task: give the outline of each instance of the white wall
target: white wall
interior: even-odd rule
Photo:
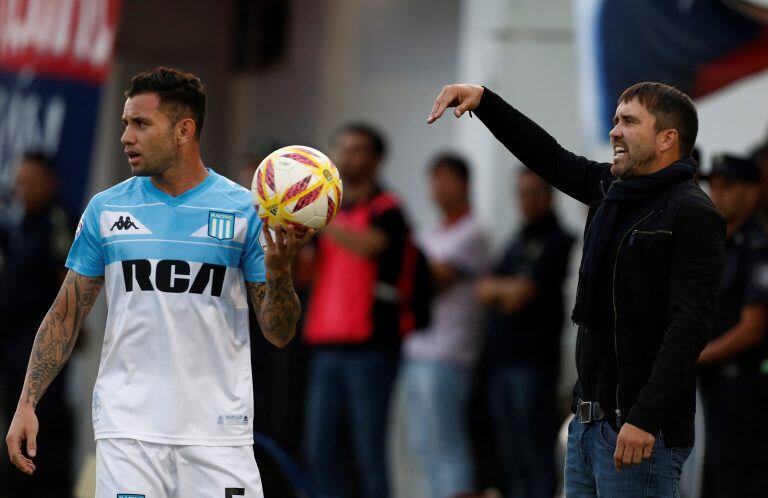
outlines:
[[[748,153],[757,143],[768,139],[768,71],[764,71],[749,78],[743,80],[697,102],[700,125],[698,143],[704,154],[704,167],[708,169],[713,154],[724,152],[739,154]]]
[[[545,128],[566,147],[576,151],[584,150],[578,125],[578,104],[575,98],[576,65],[571,11],[568,0],[518,0],[511,2],[500,0],[466,0],[463,5],[463,13],[460,78],[464,82],[483,84],[493,90]],[[515,178],[513,173],[521,164],[494,139],[479,121],[462,118],[458,140],[467,153],[480,158],[476,199],[482,219],[497,233],[497,242],[502,240],[519,222],[512,192]],[[580,206],[573,209],[571,201],[563,197],[558,199],[559,210],[573,230],[579,230],[582,220]]]

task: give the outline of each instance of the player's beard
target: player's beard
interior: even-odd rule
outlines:
[[[143,163],[140,168],[133,168],[133,174],[136,176],[156,176],[161,175],[169,169],[179,163],[179,155],[178,150],[170,140],[162,147],[154,147],[150,153],[142,153]]]

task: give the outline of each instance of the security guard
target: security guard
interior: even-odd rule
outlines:
[[[31,348],[40,322],[56,296],[64,276],[64,264],[73,235],[68,217],[56,202],[58,188],[54,166],[46,156],[36,153],[29,153],[22,158],[18,167],[14,188],[14,197],[24,213],[18,220],[2,220],[0,230],[0,418],[10,422],[16,408],[17,401],[10,386],[22,385]],[[7,457],[0,460],[0,498],[28,496],[63,498],[71,496],[71,461],[73,421],[66,399],[66,376],[63,371],[47,390],[45,399],[38,408],[37,414],[45,431],[40,440],[40,453],[35,463],[45,475],[44,479],[34,479],[20,472],[10,471]]]
[[[705,179],[709,182],[711,198],[727,222],[726,264],[714,316],[713,336],[699,358],[700,388],[704,406],[706,431],[706,446],[704,492],[705,498],[750,498],[765,497],[768,492],[768,370],[768,341],[765,336],[768,325],[768,234],[756,217],[759,195],[760,172],[755,162],[729,155],[715,156],[711,172]]]

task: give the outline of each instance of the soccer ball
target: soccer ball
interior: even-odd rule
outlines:
[[[342,183],[337,169],[326,155],[312,148],[304,146],[289,146],[278,149],[267,156],[260,164],[255,173],[251,189],[260,219],[272,229],[280,225],[290,225],[320,230],[333,220],[338,210],[342,197]]]

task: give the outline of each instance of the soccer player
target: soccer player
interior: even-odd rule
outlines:
[[[35,409],[46,389],[68,359],[79,329],[103,285],[107,291],[108,313],[100,367],[93,394],[92,415],[97,446],[97,497],[262,496],[261,481],[252,449],[253,402],[246,295],[250,297],[265,337],[277,347],[284,347],[293,336],[300,309],[290,276],[290,262],[312,233],[299,234],[290,227],[278,229],[273,238],[258,220],[249,192],[203,165],[199,147],[206,102],[205,90],[198,76],[162,66],[132,78],[122,116],[125,131],[121,137],[134,177],[93,197],[80,221],[66,265],[70,271],[36,335],[21,395],[7,438],[10,460],[28,475],[35,471],[38,425]],[[263,230],[264,248],[258,239]]]

